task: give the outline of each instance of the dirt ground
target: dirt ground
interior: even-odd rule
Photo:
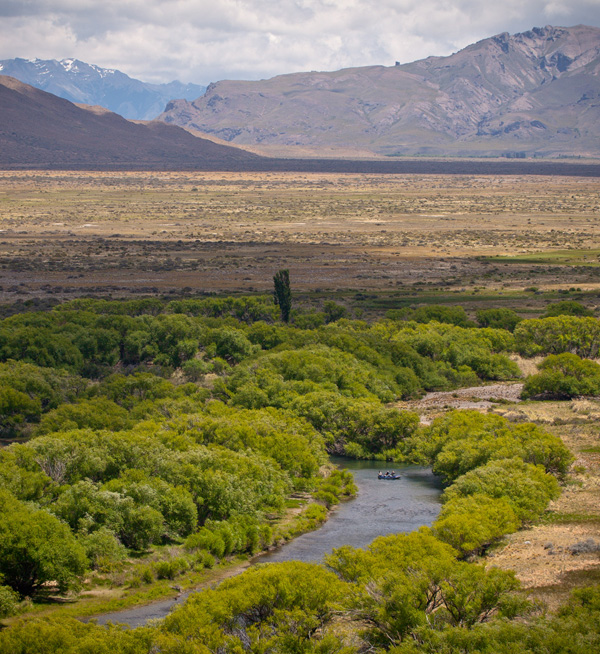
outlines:
[[[600,400],[575,400],[570,402],[523,402],[517,410],[527,419],[539,423],[552,432],[560,436],[575,455],[575,460],[560,499],[551,504],[543,523],[511,535],[505,547],[494,553],[491,560],[493,564],[505,569],[514,569],[526,588],[532,589],[533,596],[542,599],[552,607],[562,602],[574,586],[600,581]],[[590,539],[599,547],[599,551],[574,554],[569,549]]]
[[[295,292],[388,294],[393,307],[395,294],[420,293],[432,289],[442,295],[467,294],[474,303],[492,291],[500,303],[514,292],[529,288],[529,295],[518,298],[524,310],[536,311],[538,289],[600,290],[600,267],[597,254],[581,255],[580,265],[509,262],[489,257],[552,251],[600,248],[600,185],[595,178],[551,177],[319,174],[315,173],[67,172],[0,172],[0,302],[49,297],[61,300],[83,295],[124,297],[147,294],[271,292],[273,272],[288,267]]]
[[[490,410],[499,403],[515,403],[520,402],[520,395],[523,387],[523,383],[499,383],[482,386],[465,388],[442,392],[431,392],[417,400],[396,403],[396,407],[419,412],[421,424],[430,424],[433,419],[443,414],[446,410],[471,409],[486,412]]]

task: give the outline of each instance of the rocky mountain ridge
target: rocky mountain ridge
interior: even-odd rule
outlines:
[[[483,40],[447,57],[432,57],[404,65],[355,68],[331,72],[294,73],[260,81],[223,81],[209,85],[204,95],[193,101],[179,100],[170,102],[159,120],[212,134],[231,143],[326,147],[360,147],[384,155],[543,156],[600,157],[600,29],[581,25],[573,27],[544,27],[513,35],[505,33]]]
[[[0,74],[13,77],[25,83],[73,102],[104,107],[128,119],[150,120],[156,118],[165,108],[168,102],[174,98],[193,99],[204,93],[206,87],[194,84],[184,84],[178,81],[174,81],[167,84],[149,84],[133,78],[117,70],[103,68],[74,59],[50,60],[16,58],[0,61]]]

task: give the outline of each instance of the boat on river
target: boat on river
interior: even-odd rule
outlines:
[[[380,472],[378,475],[378,479],[381,480],[397,480],[401,478],[401,476],[393,472],[391,473],[385,473],[385,474]]]

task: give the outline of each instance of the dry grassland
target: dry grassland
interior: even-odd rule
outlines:
[[[598,179],[567,177],[451,176],[284,173],[102,172],[0,172],[0,301],[50,296],[60,299],[90,294],[120,297],[147,293],[213,292],[242,293],[271,291],[274,270],[289,267],[295,291],[321,291],[326,294],[352,292],[393,294],[399,291],[466,292],[475,295],[488,291],[507,294],[532,286],[543,289],[578,287],[587,292],[599,289],[600,275],[596,257],[577,266],[544,263],[488,261],[489,256],[600,248],[600,184]]]
[[[589,539],[600,543],[600,400],[574,400],[570,402],[523,402],[512,415],[513,419],[534,421],[562,438],[576,458],[560,499],[552,503],[544,523],[511,535],[505,546],[493,555],[491,563],[505,569],[512,569],[534,596],[543,599],[552,609],[563,602],[574,587],[600,582],[600,551],[574,554],[570,548]],[[500,414],[507,409],[497,409]]]

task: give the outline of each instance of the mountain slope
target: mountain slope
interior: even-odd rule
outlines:
[[[546,27],[515,35],[501,34],[472,45],[448,57],[435,57],[395,67],[375,66],[320,73],[298,73],[255,82],[223,81],[209,86],[204,96],[192,101],[173,100],[159,118],[165,122],[190,127],[239,144],[275,144],[331,147],[352,145],[383,154],[538,155],[596,156],[600,155],[600,28],[578,26],[570,28]]]
[[[25,83],[76,103],[102,106],[129,119],[151,120],[157,117],[164,109],[167,103],[174,98],[194,99],[204,93],[205,87],[193,84],[186,84],[176,81],[166,84],[150,84],[132,78],[117,70],[103,68],[85,63],[75,59],[51,60],[29,60],[17,58],[0,61],[0,74],[11,76]]]
[[[63,166],[141,168],[182,168],[234,170],[248,168],[262,158],[236,148],[217,144],[205,139],[199,138],[180,128],[155,121],[143,124],[133,123],[112,112],[98,107],[83,107],[5,76],[0,76],[0,162],[3,167],[26,167],[59,168]]]

